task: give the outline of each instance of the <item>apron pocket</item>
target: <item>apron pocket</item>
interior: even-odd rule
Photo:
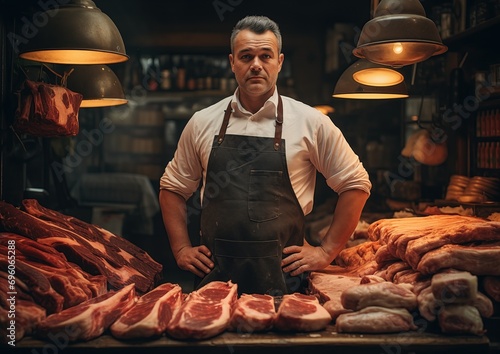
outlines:
[[[254,170],[250,170],[250,175],[248,193],[248,210],[250,221],[261,222],[277,219],[279,215],[279,204],[280,202],[283,171]]]
[[[278,240],[253,241],[240,241],[215,238],[215,243],[214,254],[216,261],[216,269],[219,274],[224,274],[224,281],[230,280],[237,284],[239,293],[265,293],[275,295],[283,295],[287,290],[284,276],[281,266],[281,248]]]

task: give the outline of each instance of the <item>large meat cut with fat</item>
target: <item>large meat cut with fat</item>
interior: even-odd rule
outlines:
[[[136,300],[135,289],[134,284],[130,284],[115,292],[111,291],[107,293],[55,314],[49,316],[40,322],[35,333],[37,337],[46,338],[57,338],[62,335],[70,341],[76,341],[80,340],[85,341],[98,337],[106,331],[116,319],[133,306]]]
[[[279,306],[275,323],[275,329],[283,331],[293,331],[306,332],[323,330],[332,320],[332,318],[326,309],[320,305],[319,300],[315,296],[296,293],[284,295],[281,303]]]
[[[237,285],[231,282],[214,281],[207,284],[201,288],[190,293],[168,326],[166,333],[175,338],[180,339],[206,339],[217,335],[223,332],[228,328],[230,320],[233,305],[237,299]]]
[[[417,307],[417,297],[412,291],[405,287],[391,282],[384,281],[384,282],[361,284],[347,289],[342,293],[341,298],[342,304],[344,308],[356,311],[371,306],[377,306],[389,308],[404,308],[411,311]]]
[[[375,306],[370,306],[358,311],[349,313],[341,314],[336,321],[336,330],[340,333],[391,333],[404,332],[417,329],[413,321],[413,317],[408,310],[401,308],[390,308]]]
[[[143,338],[148,338],[161,335],[166,329],[176,311],[178,310],[182,302],[182,290],[179,285],[170,283],[164,283],[147,293],[141,296],[135,305],[121,316],[111,325],[110,330],[113,336],[120,339]]]
[[[25,199],[22,204],[23,211],[6,202],[0,202],[0,222],[5,230],[28,237],[43,245],[52,247],[64,254],[67,260],[78,265],[85,271],[94,275],[104,275],[112,288],[119,289],[128,284],[135,283],[137,290],[142,293],[151,290],[159,279],[161,274],[162,266],[151,258],[146,252],[125,239],[95,225],[86,223],[78,219],[41,206],[35,199]]]
[[[265,294],[242,294],[235,304],[232,316],[230,321],[229,330],[239,333],[250,333],[269,330],[273,327],[274,322],[276,318],[275,301],[272,296]]]

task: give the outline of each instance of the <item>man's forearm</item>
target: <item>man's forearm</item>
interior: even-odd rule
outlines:
[[[343,248],[354,231],[357,225],[364,206],[369,195],[365,191],[355,189],[346,191],[339,195],[339,198],[334,213],[333,219],[328,231],[322,241],[321,246],[330,256],[330,262],[334,260],[334,259]]]
[[[187,223],[186,202],[183,197],[173,192],[162,189],[160,191],[159,198],[162,215],[163,220],[173,254],[175,258],[177,254],[182,248],[187,246],[190,247],[191,243],[187,228]]]

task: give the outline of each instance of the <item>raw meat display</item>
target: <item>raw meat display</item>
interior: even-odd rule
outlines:
[[[201,288],[190,293],[168,326],[166,333],[171,336],[178,339],[206,339],[217,335],[223,332],[228,328],[234,303],[237,299],[237,285],[231,282],[225,282],[215,281],[207,284]]]
[[[371,306],[358,311],[343,314],[338,317],[336,321],[336,330],[340,333],[391,333],[404,332],[417,329],[413,321],[413,317],[408,310],[399,308],[388,308],[375,306]]]
[[[117,291],[112,291],[84,302],[80,304],[49,316],[39,323],[35,333],[36,337],[45,338],[56,337],[62,334],[70,341],[87,341],[99,336],[110,327],[113,322],[120,316],[134,305],[136,301],[135,284],[130,284]]]
[[[385,282],[361,284],[344,290],[341,296],[341,301],[344,308],[356,311],[367,307],[374,306],[389,308],[404,308],[410,310],[417,308],[417,298],[415,294],[405,287],[387,281]]]
[[[178,284],[164,283],[147,293],[141,296],[135,305],[121,316],[111,325],[110,330],[113,336],[120,339],[141,338],[148,338],[161,335],[166,329],[171,320],[181,305],[182,301],[182,289]]]
[[[472,334],[481,335],[485,333],[482,320],[478,309],[470,305],[465,305],[455,304],[453,305],[445,306],[439,310],[438,317],[439,325],[443,333],[464,334]]]
[[[138,292],[144,293],[152,289],[160,277],[162,266],[151,258],[147,253],[130,242],[103,229],[80,220],[43,207],[36,200],[28,199],[23,201],[23,211],[6,202],[0,202],[0,221],[5,230],[31,238],[41,244],[52,247],[64,254],[68,261],[78,264],[85,271],[93,275],[105,275],[111,287],[118,289],[130,283],[135,283]]]
[[[283,331],[296,331],[303,332],[318,331],[324,329],[332,320],[332,318],[326,309],[321,306],[318,300],[315,296],[297,293],[284,295],[281,303],[278,309],[277,316],[275,323],[275,329]]]
[[[276,313],[274,299],[272,296],[264,294],[242,294],[235,304],[229,326],[229,330],[239,333],[250,333],[270,330],[273,326],[276,317]]]

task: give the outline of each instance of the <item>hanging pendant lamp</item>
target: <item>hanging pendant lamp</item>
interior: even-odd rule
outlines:
[[[364,25],[358,41],[357,47],[353,50],[353,54],[360,58],[365,58],[375,63],[395,67],[400,67],[423,61],[435,55],[441,54],[447,51],[447,47],[442,42],[435,23],[426,17],[425,11],[419,0],[382,0],[375,10],[374,17]]]
[[[67,81],[68,89],[83,94],[83,99],[80,108],[115,106],[128,103],[119,80],[113,71],[106,65],[79,65],[70,67],[74,69],[68,76]],[[69,70],[65,69],[66,73]]]
[[[125,51],[125,47],[120,33],[112,20],[97,7],[92,0],[69,0],[60,5],[57,1],[58,6],[36,14],[40,22],[33,36],[20,41],[19,46],[19,57],[40,62],[60,64],[107,64],[123,62],[129,59]],[[20,33],[24,33],[23,27]]]
[[[404,80],[398,83],[390,86],[374,86],[362,84],[354,80],[353,75],[361,68],[366,68],[370,66],[376,66],[372,63],[370,63],[365,59],[360,59],[346,69],[342,74],[336,84],[332,97],[336,98],[359,99],[388,99],[407,98],[409,95]]]

